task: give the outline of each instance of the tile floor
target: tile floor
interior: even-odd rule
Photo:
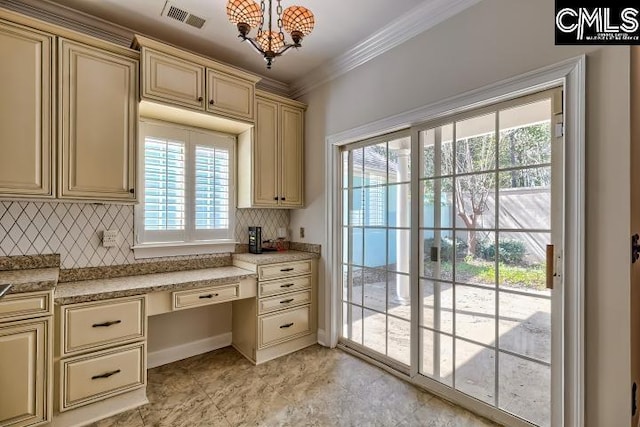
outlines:
[[[495,425],[465,410],[452,405],[401,380],[384,371],[340,350],[329,349],[316,345],[295,353],[258,366],[253,365],[231,347],[222,349],[149,370],[147,393],[150,403],[137,409],[95,423],[93,427],[194,426],[372,426],[487,427]]]

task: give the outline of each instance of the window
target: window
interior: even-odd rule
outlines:
[[[141,122],[140,201],[136,209],[136,257],[144,252],[143,248],[182,247],[179,251],[164,252],[152,251],[156,255],[142,254],[142,257],[210,252],[206,245],[234,243],[234,216],[232,210],[234,203],[234,164],[235,136],[192,129],[169,124]]]

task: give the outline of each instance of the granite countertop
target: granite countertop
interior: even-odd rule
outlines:
[[[279,252],[265,252],[261,254],[244,253],[238,254],[233,254],[233,259],[236,260],[246,262],[257,265],[261,265],[270,264],[303,260],[316,259],[320,257],[320,254],[316,253],[296,251],[283,251]]]
[[[0,284],[11,284],[12,286],[7,294],[26,292],[31,292],[51,290],[55,288],[58,280],[59,268],[37,268],[39,269],[15,270],[0,271]]]
[[[151,274],[105,279],[88,280],[58,284],[55,290],[55,295],[54,299],[56,304],[68,304],[144,294],[154,292],[189,289],[233,283],[246,278],[257,278],[256,273],[236,267],[228,266],[203,269]]]

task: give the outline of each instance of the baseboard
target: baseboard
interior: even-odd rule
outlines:
[[[329,345],[327,345],[325,338],[325,330],[323,329],[318,329],[317,333],[317,337],[318,343],[319,344],[326,347],[329,347]]]
[[[51,425],[53,427],[77,427],[90,425],[102,419],[107,418],[126,411],[149,403],[146,394],[146,387],[140,387],[139,389],[108,398],[104,400],[61,413],[55,413]]]
[[[215,336],[163,349],[148,353],[147,358],[147,365],[149,369],[170,363],[231,345],[232,341],[232,333],[228,332]]]

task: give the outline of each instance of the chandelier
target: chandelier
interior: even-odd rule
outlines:
[[[276,57],[280,56],[292,48],[300,48],[303,37],[310,34],[314,27],[314,16],[311,11],[301,6],[291,6],[283,10],[281,4],[281,0],[276,0],[275,17],[273,11],[272,0],[261,0],[259,6],[254,0],[229,0],[226,8],[229,21],[237,26],[239,33],[238,37],[250,43],[264,58],[267,64],[267,69],[271,69],[272,64]],[[290,34],[293,43],[286,43],[283,29]],[[257,28],[257,37],[250,37],[249,34],[252,28]],[[275,28],[272,24],[275,18]]]

